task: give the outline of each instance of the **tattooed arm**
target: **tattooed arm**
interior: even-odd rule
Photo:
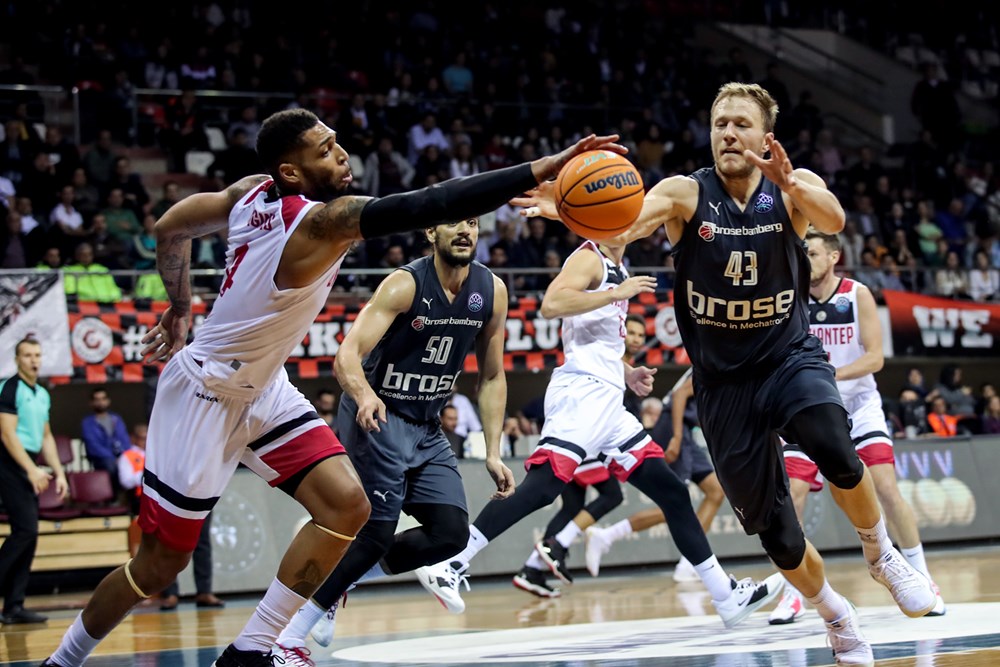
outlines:
[[[194,194],[173,205],[157,222],[155,227],[156,239],[157,266],[171,304],[161,317],[160,322],[143,337],[143,356],[148,363],[167,359],[182,348],[186,342],[191,312],[191,287],[189,279],[192,239],[225,229],[233,206],[252,189],[269,178],[261,174],[244,178],[220,192]]]

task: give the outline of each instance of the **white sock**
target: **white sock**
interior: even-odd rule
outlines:
[[[904,548],[900,549],[903,556],[912,567],[923,574],[929,581],[932,581],[926,562],[922,544],[918,543],[915,547],[909,548]]]
[[[64,635],[58,648],[51,656],[51,661],[56,664],[70,667],[82,665],[100,641],[90,636],[82,623],[82,611],[76,618]]]
[[[297,647],[304,646],[306,637],[311,629],[327,611],[319,606],[314,600],[310,599],[293,615],[289,623],[281,632],[276,642],[284,646]]]
[[[530,555],[525,564],[528,567],[541,570],[545,570],[549,568],[548,567],[541,558],[537,551],[533,550]]]
[[[824,578],[824,584],[820,592],[815,596],[807,598],[809,602],[817,611],[820,616],[827,622],[832,622],[840,619],[846,616],[849,612],[848,604],[844,597],[833,590],[828,581]]]
[[[461,564],[463,568],[466,568],[474,557],[489,544],[489,540],[484,536],[476,526],[470,524],[469,531],[469,540],[465,549],[461,553],[448,560],[449,563],[457,561]]]
[[[360,583],[371,580],[385,577],[390,575],[382,568],[381,563],[376,563],[365,573],[358,579],[357,583]]]
[[[892,543],[888,536],[885,523],[884,518],[880,518],[877,524],[871,528],[867,529],[855,526],[857,532],[861,540],[865,559],[870,564],[877,562],[881,556],[892,549]]]
[[[714,601],[720,602],[728,598],[732,593],[732,586],[731,581],[715,556],[713,555],[703,562],[694,566],[700,577]]]
[[[581,534],[581,530],[575,521],[570,521],[566,526],[555,535],[555,538],[558,543],[565,548],[569,548],[573,543],[577,537]]]
[[[633,530],[631,524],[628,519],[623,519],[606,529],[606,535],[612,543],[624,538],[633,533]]]
[[[284,629],[295,614],[305,604],[306,599],[294,592],[275,578],[239,636],[232,643],[237,650],[269,652],[275,642],[279,633]]]

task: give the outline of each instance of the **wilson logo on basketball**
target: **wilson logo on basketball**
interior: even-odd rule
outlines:
[[[421,315],[420,317],[417,317],[412,321],[411,326],[415,331],[419,331],[423,330],[425,326],[424,319]]]
[[[714,240],[716,227],[713,223],[707,222],[703,222],[698,230],[698,234],[704,241],[710,242]]]
[[[632,171],[623,171],[623,172],[612,174],[601,178],[591,182],[584,183],[584,188],[587,194],[592,194],[608,187],[612,187],[619,190],[626,188],[638,186],[641,182],[636,173]]]

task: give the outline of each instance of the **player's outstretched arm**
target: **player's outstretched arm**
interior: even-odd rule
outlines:
[[[155,225],[157,264],[170,304],[158,323],[141,339],[145,347],[141,353],[147,363],[168,359],[185,345],[190,322],[191,306],[190,264],[192,239],[225,229],[233,206],[252,189],[268,179],[264,174],[246,177],[219,192],[193,194],[178,202],[165,212]]]
[[[613,289],[596,292],[587,292],[598,287],[603,275],[603,263],[598,253],[585,250],[581,250],[571,255],[560,272],[549,285],[543,298],[540,311],[543,318],[550,319],[562,318],[589,312],[618,301],[625,301],[640,293],[650,293],[654,291],[656,282],[654,278],[647,276],[635,276],[628,279]]]
[[[497,487],[492,498],[506,498],[514,492],[515,482],[512,472],[501,460],[500,445],[506,408],[507,390],[503,359],[508,297],[506,286],[498,277],[494,276],[494,307],[492,317],[476,340],[476,353],[478,369],[478,402],[486,446],[486,466]]]
[[[383,280],[370,300],[361,311],[341,344],[335,359],[335,370],[337,378],[344,390],[358,405],[356,420],[359,426],[366,431],[380,431],[379,422],[386,423],[386,407],[367,381],[362,365],[362,359],[367,356],[386,333],[398,314],[405,312],[411,307],[415,294],[415,281],[408,271],[399,270],[392,273]]]

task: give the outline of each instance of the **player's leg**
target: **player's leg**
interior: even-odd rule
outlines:
[[[789,480],[789,489],[797,520],[801,523],[810,491],[818,491],[822,489],[822,483],[819,478],[818,469],[796,446],[792,451],[787,443],[784,447],[784,460]],[[804,613],[805,599],[803,594],[789,581],[785,587],[780,601],[769,616],[769,624],[780,625],[792,623]]]
[[[204,389],[182,365],[182,358],[166,365],[160,377],[148,434],[144,482],[138,524],[143,534],[135,557],[106,576],[97,587],[84,609],[67,631],[49,661],[60,667],[75,667],[83,663],[101,640],[116,627],[135,605],[165,588],[188,563],[197,543],[203,521],[217,501],[238,464],[244,442],[229,442],[243,409],[243,402],[221,399],[215,403],[195,398],[195,391]]]
[[[244,465],[300,503],[311,518],[297,533],[283,555],[277,574],[241,633],[215,663],[219,667],[242,664],[251,655],[269,655],[281,632],[324,582],[353,543],[369,517],[370,505],[361,481],[344,448],[324,421],[317,416],[313,407],[291,383],[284,379],[253,404],[249,421],[256,426],[254,438],[246,447],[241,460]]]
[[[703,497],[696,510],[700,525],[706,534],[710,532],[712,523],[724,498],[724,494],[713,467],[705,452],[690,437],[686,437],[682,446],[682,453],[687,459],[686,467],[687,475],[678,475],[681,479],[693,482],[703,493]],[[683,556],[676,565],[672,576],[674,581],[680,583],[689,583],[701,581],[693,565]]]
[[[856,613],[850,603],[832,588],[826,578],[824,564],[818,552],[806,539],[793,507],[786,503],[775,509],[769,525],[758,535],[766,552],[788,581],[806,597],[826,623],[828,636],[838,665],[874,665],[871,647],[860,632]]]
[[[902,611],[912,617],[919,617],[931,611],[936,603],[936,596],[929,581],[911,567],[892,545],[878,502],[872,476],[855,451],[845,409],[837,401],[811,405],[794,414],[782,430],[787,440],[798,443],[806,454],[816,463],[821,473],[830,484],[831,495],[855,527],[861,539],[864,554],[872,577],[888,588]]]
[[[579,522],[587,520],[590,516],[585,510],[586,486],[577,482],[577,476],[573,481],[567,484],[560,495],[562,506],[547,525],[541,541],[532,547],[530,554],[522,567],[512,578],[512,583],[515,587],[538,596],[547,598],[558,597],[561,593],[558,588],[551,587],[547,581],[549,566],[543,561],[537,545],[554,540],[561,545],[565,541],[564,548],[568,548],[579,532]]]

